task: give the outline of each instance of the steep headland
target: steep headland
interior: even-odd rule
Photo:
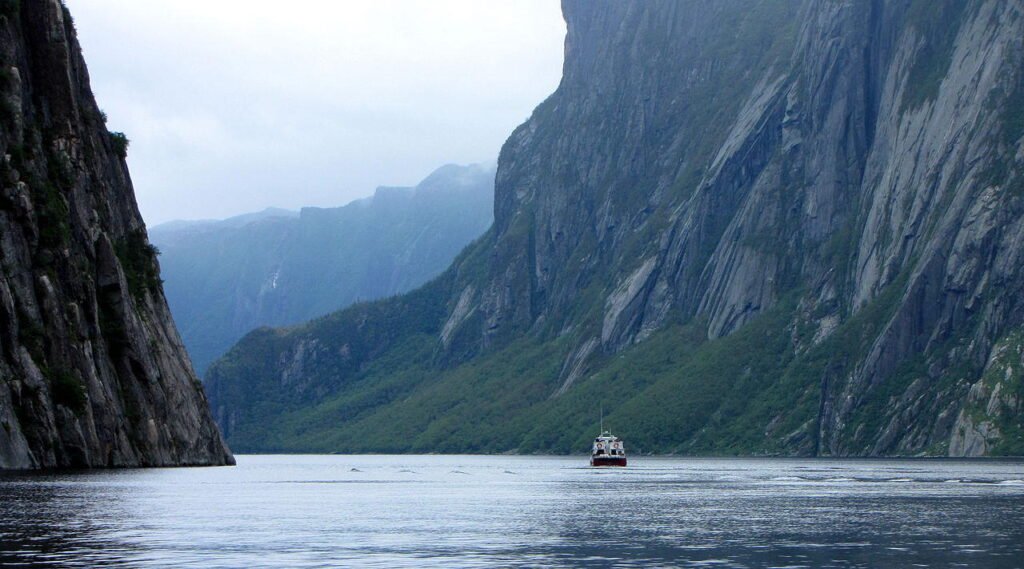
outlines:
[[[203,390],[189,363],[162,293],[157,261],[138,211],[125,159],[128,141],[121,133],[109,133],[91,92],[88,75],[69,12],[59,0],[4,0],[0,8],[0,258],[0,468],[165,466],[172,465],[220,465],[234,462],[210,414]]]

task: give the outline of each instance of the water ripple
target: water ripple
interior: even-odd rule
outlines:
[[[241,456],[236,468],[148,470],[54,474],[0,474],[0,565],[183,567],[894,567],[925,566],[1018,567],[1024,551],[1024,463],[1017,461],[701,460],[634,458],[629,469],[589,469],[582,458],[435,456]]]

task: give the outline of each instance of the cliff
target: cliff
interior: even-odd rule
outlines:
[[[199,224],[158,226],[150,229],[150,239],[160,250],[164,290],[192,362],[199,374],[247,333],[260,326],[289,326],[345,307],[355,302],[379,299],[412,290],[443,272],[462,248],[486,231],[492,222],[494,168],[447,165],[434,172],[414,188],[379,188],[374,196],[337,208],[305,208],[299,213],[252,215]]]
[[[443,277],[406,297],[352,309],[292,330],[254,332],[211,369],[209,387],[217,417],[233,442],[257,449],[567,451],[586,447],[601,400],[619,432],[641,450],[680,453],[824,455],[970,455],[1023,453],[1021,364],[1024,174],[1024,4],[1019,1],[740,1],[625,2],[565,0],[566,36],[564,75],[560,86],[507,141],[498,163],[493,231],[467,249]]]
[[[203,390],[190,365],[163,296],[154,249],[149,245],[125,161],[127,139],[106,129],[104,115],[96,105],[70,14],[58,0],[6,0],[0,4],[0,305],[0,468],[165,466],[170,465],[214,465],[234,462],[211,417]]]

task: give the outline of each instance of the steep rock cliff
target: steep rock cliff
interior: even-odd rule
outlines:
[[[70,14],[59,0],[20,0],[0,3],[0,269],[0,468],[202,465],[226,464],[233,461],[211,417],[203,391],[192,370],[163,297],[157,263],[137,208],[125,160],[126,140],[106,130],[103,115],[94,101]]]
[[[557,91],[508,139],[498,163],[494,229],[466,251],[445,276],[406,299],[355,309],[292,331],[261,331],[241,343],[212,373],[211,391],[221,421],[237,439],[252,447],[410,449],[567,450],[584,441],[598,400],[614,393],[611,418],[630,430],[635,445],[651,451],[847,455],[980,454],[1020,448],[1020,384],[1007,362],[1024,320],[1022,299],[1024,178],[1024,3],[1017,1],[745,1],[625,2],[564,0],[567,31],[564,77]],[[269,407],[259,430],[247,430],[255,409]],[[420,298],[430,310],[404,314]]]

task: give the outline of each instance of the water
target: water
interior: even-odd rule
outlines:
[[[235,567],[703,567],[1024,567],[1024,461],[937,461],[736,460],[635,458],[627,469],[589,469],[582,457],[396,456],[240,456],[235,468],[170,469],[54,474],[0,474],[0,565]]]

